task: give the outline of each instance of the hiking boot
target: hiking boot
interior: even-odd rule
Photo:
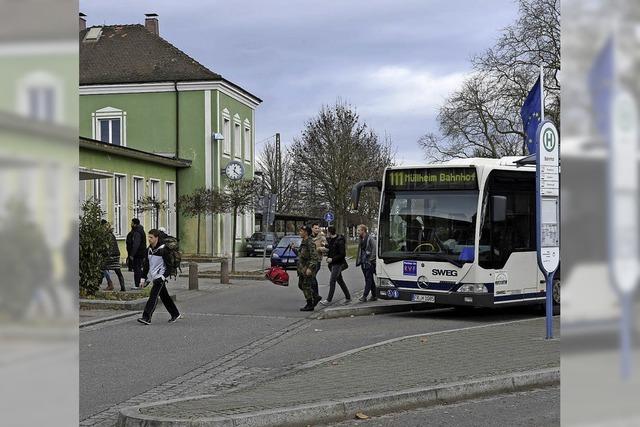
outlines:
[[[313,307],[317,306],[317,305],[322,299],[322,297],[318,295],[313,297]]]
[[[367,298],[366,297],[362,297],[357,300],[362,303],[363,303],[367,301]]]
[[[105,290],[109,291],[113,291],[114,290],[114,286],[112,281],[109,280],[107,283],[107,286]]]
[[[151,324],[150,320],[148,320],[144,318],[138,318],[137,320],[138,322],[146,325],[150,325]]]
[[[307,300],[307,303],[304,307],[300,308],[300,311],[313,311],[314,309],[314,307],[313,300]]]

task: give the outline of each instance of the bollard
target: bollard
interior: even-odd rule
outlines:
[[[229,278],[229,262],[228,258],[222,258],[221,262],[220,281],[221,284],[228,284],[230,283]]]
[[[189,290],[198,290],[199,287],[198,282],[198,264],[194,262],[189,262],[189,273],[188,286]]]

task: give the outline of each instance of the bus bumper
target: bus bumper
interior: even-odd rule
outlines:
[[[401,289],[377,289],[377,293],[379,298],[387,300],[399,300],[426,303],[433,303],[434,305],[455,306],[491,307],[495,307],[493,294],[483,293],[462,293],[458,292],[436,293],[400,290]]]

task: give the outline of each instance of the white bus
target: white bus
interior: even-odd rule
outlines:
[[[382,181],[359,182],[352,190],[353,207],[357,209],[361,189],[376,185],[381,191],[378,231],[377,274],[377,296],[383,299],[412,301],[450,306],[493,307],[530,304],[545,304],[545,279],[537,264],[536,233],[535,165],[521,163],[524,157],[507,157],[500,159],[469,158],[422,166],[387,167]],[[560,279],[554,283],[553,299],[556,304],[560,303]]]

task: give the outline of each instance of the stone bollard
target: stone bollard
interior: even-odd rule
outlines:
[[[189,262],[189,273],[188,286],[189,290],[197,290],[199,289],[198,280],[198,264],[194,262]]]
[[[223,284],[228,284],[230,283],[229,278],[229,262],[228,258],[222,258],[221,262],[220,279],[220,283]]]

